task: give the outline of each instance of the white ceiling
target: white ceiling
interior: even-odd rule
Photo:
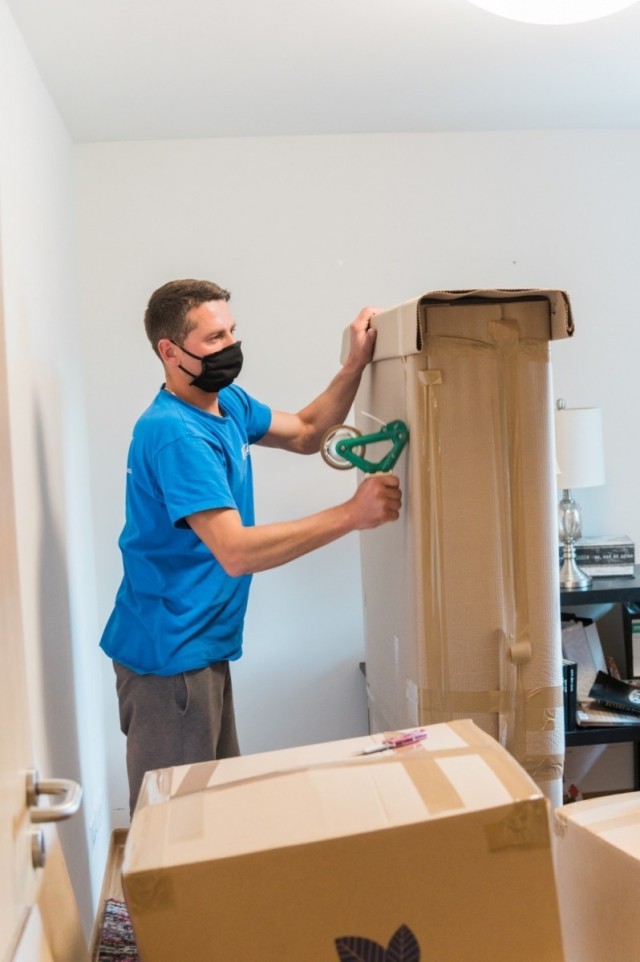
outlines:
[[[75,141],[94,141],[281,135],[599,127],[640,127],[640,2],[608,18],[572,26],[546,27],[512,22],[476,8],[466,0],[7,0],[42,76]]]

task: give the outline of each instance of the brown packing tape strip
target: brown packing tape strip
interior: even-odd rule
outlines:
[[[205,763],[199,763],[191,766],[174,794],[176,796],[186,795],[206,789],[213,775],[219,764],[218,760]]]
[[[496,852],[512,849],[550,849],[549,813],[545,800],[541,798],[527,804],[514,804],[506,814],[496,821],[485,826],[485,835],[489,851]]]
[[[564,754],[536,755],[526,755],[521,763],[527,772],[536,783],[552,781],[562,778],[564,766]]]
[[[442,575],[443,515],[443,488],[440,453],[441,436],[440,397],[442,374],[438,370],[436,379],[431,371],[419,373],[420,388],[422,395],[421,402],[418,406],[418,437],[424,439],[426,449],[422,459],[428,469],[423,474],[427,481],[419,486],[419,515],[418,522],[424,534],[424,542],[428,549],[422,553],[422,581],[420,594],[424,600],[424,637],[419,639],[419,677],[432,679],[442,693],[450,689],[450,678],[447,639],[448,635],[445,620],[445,588]],[[428,638],[429,644],[422,643]]]
[[[403,763],[406,770],[409,775],[429,814],[436,815],[449,811],[461,810],[465,808],[463,801],[437,762],[438,753],[433,753],[426,760],[421,759],[419,764],[417,759],[408,757]],[[466,748],[463,754],[476,754],[473,750]]]
[[[527,733],[553,731],[558,727],[558,722],[562,716],[557,711],[563,708],[564,701],[562,686],[552,686],[545,688],[537,687],[524,691],[525,711],[525,728]]]
[[[443,716],[437,720],[448,721],[447,714],[465,715],[483,713],[503,714],[509,710],[514,696],[510,691],[452,691],[444,692],[420,688],[419,693],[421,714],[426,713]],[[563,707],[563,692],[560,686],[544,688],[538,687],[523,692],[526,717],[526,728],[528,732],[550,731],[556,728],[556,709]]]
[[[173,794],[175,798],[188,798],[188,801],[177,809],[170,807],[166,835],[168,841],[173,844],[203,837],[205,828],[204,821],[204,793],[207,789],[210,781],[219,764],[218,760],[205,763],[198,763],[191,766],[180,784]]]

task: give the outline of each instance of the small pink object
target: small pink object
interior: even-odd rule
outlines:
[[[427,728],[420,728],[390,736],[384,739],[382,743],[364,749],[360,754],[365,755],[406,747],[417,743],[423,740],[427,737]]]

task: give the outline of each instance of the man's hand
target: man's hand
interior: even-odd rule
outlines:
[[[350,325],[350,347],[349,354],[345,362],[345,367],[361,372],[372,359],[377,332],[371,325],[372,318],[381,311],[377,307],[364,307]]]
[[[368,477],[361,483],[351,501],[352,506],[356,514],[354,527],[356,531],[375,527],[398,519],[402,502],[402,496],[399,484],[399,478],[391,474],[381,474]]]

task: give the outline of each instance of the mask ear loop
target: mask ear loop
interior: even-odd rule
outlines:
[[[197,355],[193,354],[173,340],[174,339],[169,339],[171,343],[175,346],[180,350],[193,358],[201,361],[204,359]],[[180,370],[181,370],[193,379],[192,384],[198,376],[201,376],[190,371],[180,364],[178,366]]]
[[[202,361],[204,358],[198,355],[196,355],[186,349],[173,340],[169,339],[171,343],[183,352],[187,354],[193,358]]]

